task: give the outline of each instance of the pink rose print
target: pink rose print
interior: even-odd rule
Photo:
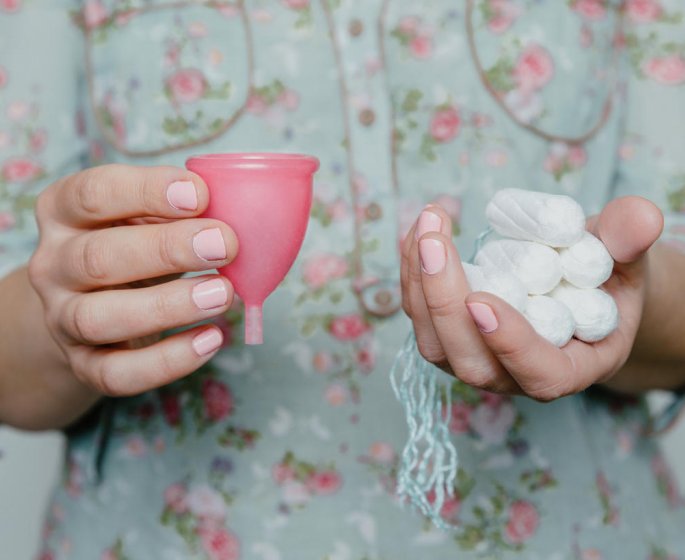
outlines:
[[[337,383],[333,383],[327,387],[325,394],[325,398],[331,406],[340,406],[346,403],[350,397],[349,390],[343,384]]]
[[[411,39],[409,46],[409,50],[414,57],[418,59],[423,59],[430,58],[433,50],[433,46],[432,39],[429,37],[422,34]]]
[[[566,174],[577,170],[583,167],[587,161],[587,154],[584,148],[580,145],[570,145],[563,143],[554,143],[551,146],[547,156],[543,163],[543,168],[548,172],[554,175],[557,180]]]
[[[8,81],[8,77],[7,72],[4,67],[0,66],[0,89],[4,88],[6,85]]]
[[[198,529],[198,533],[201,539],[202,545],[210,560],[238,560],[240,556],[240,548],[238,539],[234,534],[222,527],[205,526],[201,525]]]
[[[573,9],[586,19],[594,21],[602,19],[606,13],[606,0],[575,0],[573,3]]]
[[[7,212],[0,212],[0,232],[7,231],[13,228],[15,224],[15,219],[13,215]]]
[[[334,361],[332,355],[326,352],[321,351],[314,354],[312,364],[315,370],[320,373],[325,373],[329,371],[333,365]]]
[[[303,266],[303,275],[305,283],[312,289],[320,288],[329,282],[336,279],[344,277],[348,271],[348,264],[345,258],[334,254],[324,254],[311,257],[307,260]]]
[[[289,450],[283,457],[281,461],[273,467],[272,474],[274,481],[281,487],[281,506],[286,508],[293,507],[301,508],[316,495],[324,496],[334,494],[342,485],[342,478],[338,471],[330,464],[324,467],[300,460]]]
[[[335,493],[339,489],[342,484],[341,476],[334,470],[326,470],[322,471],[316,472],[306,481],[306,485],[313,493],[321,495],[329,495]]]
[[[596,486],[604,514],[603,519],[603,523],[616,526],[619,521],[619,511],[615,506],[613,500],[613,492],[609,483],[604,473],[600,471],[596,477]]]
[[[208,36],[208,30],[206,26],[203,22],[195,21],[197,22],[193,22],[189,25],[188,32],[189,36],[193,38],[202,38]]]
[[[487,26],[490,31],[496,34],[504,33],[515,21],[519,17],[521,13],[520,7],[510,0],[490,0],[486,3],[487,9]]]
[[[461,506],[461,501],[458,496],[451,496],[447,495],[444,499],[443,504],[440,510],[440,516],[446,521],[456,522]],[[426,498],[429,503],[433,504],[436,498],[435,491],[431,490],[426,494]]]
[[[293,111],[297,109],[299,105],[299,95],[295,91],[288,89],[284,89],[278,97],[278,103],[282,106],[289,111]]]
[[[413,16],[405,16],[399,21],[392,34],[409,53],[414,58],[420,60],[430,58],[433,52],[433,44],[432,33],[428,27],[422,24],[421,18]]]
[[[663,10],[658,0],[627,0],[625,8],[629,18],[636,23],[649,23],[657,20],[662,16]]]
[[[297,10],[302,10],[308,8],[310,4],[310,0],[282,0],[283,5],[290,9]]]
[[[181,409],[178,394],[168,393],[161,396],[161,405],[164,418],[170,426],[178,426],[181,421]]]
[[[519,500],[512,503],[509,509],[509,519],[505,528],[505,533],[508,540],[514,544],[520,544],[531,538],[534,534],[539,524],[539,514],[535,507],[529,502],[523,500]]]
[[[6,112],[8,119],[15,121],[19,121],[25,119],[29,115],[30,109],[29,104],[23,101],[14,101],[8,105]]]
[[[89,29],[93,29],[102,26],[107,21],[108,17],[107,9],[103,4],[101,0],[87,0],[87,1],[83,9],[83,15],[85,26]]]
[[[253,92],[249,97],[246,106],[246,110],[251,113],[257,115],[261,115],[265,113],[268,108],[268,105],[263,97]]]
[[[400,19],[398,24],[397,29],[404,34],[411,36],[416,34],[419,28],[420,22],[419,18],[412,16],[405,16]]]
[[[452,403],[450,414],[449,430],[454,433],[460,434],[469,432],[469,422],[470,416],[473,410],[473,407],[462,402]]]
[[[685,58],[677,54],[673,54],[662,57],[655,57],[646,61],[642,68],[645,74],[657,82],[666,85],[678,85],[685,82]]]
[[[336,317],[330,323],[328,327],[329,332],[337,339],[343,341],[351,341],[357,339],[371,330],[370,326],[360,314],[350,314]]]
[[[207,418],[214,422],[219,421],[227,417],[233,412],[234,404],[233,397],[228,387],[224,384],[213,379],[204,379],[202,385],[202,395],[204,402],[204,408]]]
[[[276,483],[280,485],[289,480],[295,480],[295,473],[291,466],[281,463],[277,463],[279,464],[274,465],[271,472],[273,478]]]
[[[603,556],[601,552],[594,548],[589,548],[591,549],[586,549],[582,551],[580,560],[603,560]]]
[[[396,454],[392,446],[386,442],[378,441],[371,444],[369,448],[368,455],[374,462],[391,465],[396,459]]]
[[[503,443],[512,427],[516,418],[516,410],[511,402],[506,401],[499,405],[492,406],[484,402],[477,406],[470,415],[469,420],[469,424],[474,433],[485,442],[491,444],[495,445]]]
[[[375,364],[375,353],[371,348],[367,347],[357,349],[355,356],[356,363],[358,367],[361,372],[367,374],[372,372],[374,368]]]
[[[147,450],[147,446],[145,442],[142,437],[138,436],[132,436],[127,440],[125,448],[128,454],[134,457],[139,457],[145,454]]]
[[[167,79],[167,88],[173,100],[177,103],[193,103],[203,97],[207,89],[208,85],[204,75],[201,71],[193,68],[189,68],[179,70]]]
[[[165,506],[175,513],[180,515],[188,511],[188,506],[186,501],[187,491],[186,487],[179,483],[175,483],[166,488],[164,492],[164,498]]]
[[[433,116],[430,125],[430,135],[435,142],[444,143],[451,141],[458,135],[461,123],[461,117],[456,107],[448,107],[437,110]]]
[[[552,78],[554,71],[554,63],[548,51],[543,47],[536,44],[529,44],[518,58],[516,65],[513,71],[513,77],[519,89],[525,92],[531,92],[545,86]]]
[[[187,495],[186,500],[188,511],[200,518],[204,520],[211,520],[221,522],[224,520],[226,513],[226,506],[223,498],[216,490],[205,484],[194,487]]]
[[[47,131],[44,129],[38,129],[31,134],[29,140],[30,147],[33,152],[40,152],[44,149],[47,142]]]
[[[8,182],[21,183],[25,183],[35,179],[42,174],[42,170],[40,166],[29,159],[25,158],[13,158],[6,161],[2,167],[2,177]]]
[[[21,0],[0,0],[0,9],[6,12],[11,13],[18,12],[21,7]]]

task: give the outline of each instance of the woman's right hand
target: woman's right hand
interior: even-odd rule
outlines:
[[[199,176],[183,169],[172,167],[143,168],[120,165],[107,165],[90,169],[59,180],[42,192],[36,203],[36,217],[40,232],[40,242],[29,263],[28,271],[31,284],[42,300],[47,328],[63,353],[64,364],[82,384],[102,395],[123,396],[137,394],[169,383],[194,371],[215,354],[222,342],[222,333],[216,326],[201,325],[159,340],[161,331],[194,323],[225,313],[233,300],[233,288],[228,280],[215,274],[179,279],[183,272],[215,269],[230,263],[239,248],[235,234],[226,224],[216,220],[196,217],[208,207],[208,188]]]

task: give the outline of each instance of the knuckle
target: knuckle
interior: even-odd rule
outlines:
[[[83,173],[82,180],[74,184],[73,192],[75,207],[79,209],[84,215],[90,218],[97,218],[103,214],[108,204],[102,185],[106,182],[109,173],[111,173],[110,166],[102,166],[93,168]]]
[[[161,326],[169,324],[172,319],[177,315],[176,311],[177,311],[179,299],[169,294],[162,293],[154,294],[151,301],[151,313],[152,319],[155,325]]]
[[[180,362],[172,356],[172,353],[161,348],[158,354],[157,370],[161,379],[169,380],[174,378],[176,373],[179,368]]]
[[[183,261],[182,252],[178,248],[183,245],[178,240],[177,229],[171,226],[161,226],[158,231],[156,243],[158,257],[164,270],[171,272],[185,271],[188,268]]]
[[[47,188],[38,195],[35,201],[34,206],[34,213],[39,227],[44,224],[48,217],[50,212],[50,208],[51,204],[49,200],[51,196],[51,189]]]
[[[139,202],[144,212],[149,215],[157,215],[160,211],[159,194],[159,190],[156,179],[156,175],[152,173],[143,173],[143,176],[141,180],[141,187],[138,191],[140,199]]]
[[[422,357],[427,361],[436,365],[439,364],[445,360],[445,353],[442,347],[439,343],[422,340],[417,340],[417,348]]]
[[[455,298],[453,293],[449,293],[441,291],[437,293],[426,294],[426,306],[432,317],[437,318],[448,318],[460,316],[464,310],[464,303]]]
[[[81,342],[90,345],[95,345],[102,339],[101,328],[91,306],[84,298],[76,298],[74,302],[71,306],[69,328],[68,326],[69,334]]]
[[[117,397],[122,396],[127,396],[122,387],[120,381],[120,373],[114,362],[110,358],[111,354],[102,357],[97,371],[98,389],[101,393],[107,396]]]
[[[48,260],[44,256],[41,250],[37,249],[29,259],[27,266],[28,278],[31,285],[37,292],[40,292],[40,288],[48,270]]]
[[[103,241],[98,233],[94,232],[86,236],[80,248],[78,255],[77,270],[87,281],[99,283],[106,279],[108,275],[106,263],[106,254]]]
[[[541,403],[548,403],[572,394],[574,392],[569,389],[565,381],[561,381],[550,385],[544,385],[534,388],[524,388],[528,396],[534,400]]]

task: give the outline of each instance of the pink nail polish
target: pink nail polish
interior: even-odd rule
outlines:
[[[193,247],[196,254],[201,258],[208,260],[224,260],[227,256],[226,247],[220,228],[213,228],[200,231],[194,236],[193,243]]]
[[[467,306],[468,310],[479,329],[480,330],[485,333],[490,333],[494,331],[498,328],[498,322],[496,316],[489,305],[481,303],[469,303]]]
[[[439,273],[444,269],[446,261],[446,257],[444,244],[440,241],[435,239],[422,239],[419,243],[419,254],[423,271],[429,275],[433,275]]]
[[[190,181],[177,181],[170,184],[167,189],[167,197],[168,201],[174,208],[182,210],[196,210],[198,205],[197,192],[194,184]]]
[[[193,287],[192,294],[192,298],[194,302],[200,309],[207,310],[225,305],[228,299],[228,294],[223,280],[217,278],[202,282]]]
[[[221,346],[223,340],[223,336],[219,330],[215,328],[210,328],[197,335],[193,338],[192,345],[196,353],[200,356],[206,355],[212,352]]]
[[[427,210],[425,210],[420,214],[415,232],[415,237],[417,240],[426,233],[431,232],[440,232],[442,222],[440,217],[436,214]]]

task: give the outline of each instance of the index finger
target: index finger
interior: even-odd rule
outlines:
[[[123,219],[149,217],[178,219],[198,215],[207,207],[209,196],[207,186],[199,176],[185,169],[169,166],[145,167],[110,164],[89,169],[66,178],[55,184],[52,196],[52,215],[59,222],[69,226],[84,228],[107,224]]]

